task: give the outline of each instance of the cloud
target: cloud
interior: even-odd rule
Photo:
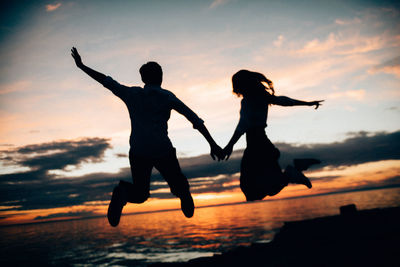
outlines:
[[[34,218],[34,220],[38,220],[51,219],[60,218],[71,217],[75,218],[84,217],[88,217],[96,215],[94,212],[86,211],[79,211],[77,212],[58,213],[51,214],[46,216],[38,216]]]
[[[345,55],[364,54],[369,52],[376,51],[382,49],[386,47],[399,46],[396,42],[398,36],[393,36],[387,32],[382,33],[381,35],[371,36],[364,36],[357,32],[339,32],[337,33],[331,32],[324,41],[317,38],[307,42],[303,47],[295,52],[296,54],[301,55],[329,54],[338,55]]]
[[[276,143],[275,145],[281,152],[280,164],[284,168],[286,165],[291,164],[292,159],[297,158],[319,158],[323,163],[315,167],[320,168],[326,166],[347,166],[370,162],[383,160],[400,159],[400,131],[392,133],[374,133],[362,132],[352,133],[345,141],[323,144],[298,145],[285,143]],[[230,175],[240,171],[240,165],[242,149],[234,152],[229,160],[223,163],[210,160],[208,155],[204,155],[180,160],[183,171],[189,178],[213,176],[221,174],[226,174]]]
[[[76,166],[84,162],[97,162],[101,161],[105,150],[111,147],[108,139],[100,138],[82,138],[84,139],[75,140],[57,141],[46,143],[23,146],[15,149],[14,150],[0,151],[1,160],[6,164],[11,162],[13,164],[31,168],[32,170],[45,171],[58,169],[62,170],[69,166],[74,165]]]
[[[332,166],[336,167],[341,166],[347,166],[383,160],[396,160],[400,159],[400,131],[389,133],[383,132],[375,134],[361,131],[356,133],[351,133],[351,136],[344,141],[325,144],[319,144],[295,146],[295,145],[280,143],[277,144],[283,155],[281,162],[290,163],[288,156],[291,158],[314,157],[318,158],[323,162],[317,167]]]
[[[363,132],[349,133],[348,138],[341,142],[321,144],[298,145],[285,143],[275,143],[276,147],[281,151],[280,164],[283,169],[289,164],[292,164],[293,158],[316,158],[321,159],[322,163],[313,167],[314,170],[326,167],[333,168],[343,167],[385,160],[400,160],[400,131],[392,133],[373,133]],[[195,157],[179,159],[181,166],[184,173],[189,179],[193,192],[200,193],[214,193],[237,188],[238,184],[230,186],[224,186],[239,179],[233,175],[240,172],[240,163],[243,150],[238,150],[234,152],[229,160],[225,162],[216,162],[211,160],[209,155],[203,155]],[[340,178],[336,176],[329,176],[326,180],[331,180]],[[162,177],[158,174],[153,177],[162,182]],[[166,188],[166,184],[163,186],[159,185],[157,189],[162,188]],[[168,193],[164,193],[164,197],[172,196]],[[157,197],[162,197],[162,194],[157,194]]]
[[[359,24],[363,21],[360,18],[356,17],[353,19],[336,19],[335,22],[336,24],[341,25],[350,25]]]
[[[50,170],[63,170],[68,166],[78,166],[85,162],[97,162],[102,161],[105,150],[111,147],[108,139],[102,138],[84,138],[76,140],[65,140],[24,146],[0,152],[2,164],[6,166],[8,164],[17,165],[30,168],[29,170],[0,175],[0,203],[12,201],[16,205],[20,205],[19,209],[27,209],[61,207],[83,203],[90,200],[103,200],[108,198],[108,192],[112,179],[110,174],[97,174],[68,179],[60,178],[50,172]],[[120,174],[125,174],[122,170]],[[83,196],[81,192],[85,193]]]
[[[369,72],[373,74],[375,73],[382,72],[392,74],[400,78],[400,56],[393,59],[387,61],[381,64],[370,69]]]
[[[279,35],[277,39],[274,41],[273,42],[274,46],[277,47],[281,47],[284,40],[285,39],[283,35]]]
[[[399,32],[395,30],[398,23],[398,13],[393,13],[392,9],[373,9],[367,8],[358,12],[356,17],[350,18],[337,18],[334,25],[330,25],[331,30],[325,38],[319,36],[307,41],[300,49],[295,50],[295,54],[303,56],[310,55],[333,56],[346,56],[350,55],[363,54],[399,46]]]
[[[64,178],[53,175],[47,171],[56,166],[62,168],[66,165],[58,163],[60,159],[70,158],[59,154],[75,155],[80,158],[69,162],[79,163],[94,156],[101,158],[105,149],[109,147],[107,139],[97,138],[88,138],[80,140],[61,141],[32,145],[16,148],[13,153],[18,158],[23,158],[26,154],[31,155],[37,150],[36,156],[41,160],[31,159],[27,165],[37,170],[0,175],[0,206],[6,207],[11,206],[16,210],[42,209],[78,205],[85,205],[94,201],[109,201],[112,188],[117,184],[119,180],[132,181],[129,167],[123,168],[117,173],[93,173],[81,176]],[[283,168],[292,162],[293,158],[318,158],[323,162],[311,170],[316,171],[325,167],[336,168],[386,160],[400,160],[400,131],[391,133],[382,132],[378,133],[358,132],[349,134],[348,138],[340,142],[321,144],[298,145],[285,143],[275,143],[281,152],[280,164]],[[187,176],[193,193],[211,193],[231,191],[238,188],[241,157],[244,150],[236,150],[228,161],[220,162],[213,161],[208,155],[179,159],[183,173]],[[168,198],[172,197],[167,184],[157,171],[152,176],[151,192],[153,197],[160,198]],[[92,147],[92,152],[88,153],[86,148],[82,154],[74,152],[77,146]],[[43,163],[43,153],[49,153],[47,160],[55,160],[56,163]],[[325,179],[332,181],[339,178],[332,174],[327,173]],[[51,153],[54,149],[63,149],[63,152]],[[396,182],[399,180],[394,178],[392,182]],[[322,181],[324,176],[317,179]]]
[[[88,202],[95,201],[109,201],[111,191],[119,179],[127,180],[131,179],[129,169],[123,169],[119,174],[101,173],[95,173],[83,176],[66,178],[57,178],[45,172],[33,172],[19,173],[4,175],[0,175],[0,200],[1,206],[10,206],[9,202],[14,206],[19,206],[16,210],[44,209],[60,207],[66,207],[76,205],[83,205]]]
[[[394,111],[400,111],[400,108],[397,106],[392,106],[388,108],[385,110]]]
[[[328,94],[327,98],[331,99],[340,98],[345,98],[357,100],[359,101],[364,99],[365,95],[365,90],[361,89],[359,90],[351,90],[339,92],[335,92],[330,94]]]
[[[31,88],[32,86],[32,81],[22,80],[21,81],[17,81],[12,83],[5,84],[1,84],[0,87],[0,95],[11,94],[9,93],[20,92],[25,92]]]
[[[339,96],[334,93],[333,97],[347,97],[350,90],[364,89],[368,92],[364,85],[360,88],[353,87],[359,87],[361,83],[374,81],[374,77],[367,75],[367,71],[377,64],[382,56],[394,58],[393,53],[400,44],[400,35],[392,25],[397,25],[398,17],[394,19],[389,18],[387,12],[379,9],[372,11],[360,10],[356,16],[337,19],[334,24],[316,26],[310,33],[302,38],[292,36],[289,32],[283,32],[284,40],[281,44],[275,35],[275,46],[264,49],[255,53],[257,62],[266,62],[283,62],[282,58],[291,59],[290,64],[282,68],[276,68],[270,72],[275,83],[276,87],[287,92],[299,91],[311,91],[326,95],[331,93],[326,85],[336,85],[345,91]],[[398,73],[397,67],[387,67],[386,72]],[[383,90],[389,90],[385,86]]]
[[[230,0],[215,0],[210,4],[209,8],[211,9],[216,8],[216,7],[221,6],[227,3]]]
[[[61,6],[61,3],[56,3],[58,4],[49,4],[45,6],[47,12],[51,12],[56,10],[57,9]]]

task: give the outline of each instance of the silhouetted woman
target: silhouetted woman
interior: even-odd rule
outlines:
[[[313,106],[317,109],[323,100],[307,102],[293,99],[283,96],[275,96],[275,93],[272,81],[266,78],[263,74],[246,70],[241,70],[232,76],[233,93],[243,98],[241,102],[240,118],[239,122],[231,139],[224,149],[227,160],[231,154],[234,145],[245,132],[247,145],[242,158],[241,165],[240,187],[246,197],[247,201],[260,200],[267,196],[272,196],[277,194],[289,183],[303,184],[310,188],[312,187],[311,183],[308,178],[303,175],[302,171],[307,169],[311,165],[320,162],[315,159],[294,159],[294,166],[290,165],[283,172],[278,162],[280,152],[271,142],[268,138],[265,133],[266,122],[268,113],[268,105],[273,104],[283,106],[297,106],[302,105],[309,106]]]

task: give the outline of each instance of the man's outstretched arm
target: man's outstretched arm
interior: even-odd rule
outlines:
[[[220,146],[218,146],[210,134],[208,130],[204,124],[200,124],[197,129],[205,138],[209,144],[210,146],[210,154],[214,161],[217,157],[218,161],[223,159],[224,157],[223,151],[222,150]]]
[[[92,78],[98,82],[102,84],[104,84],[106,77],[105,75],[90,68],[83,64],[82,61],[81,57],[75,47],[74,46],[71,50],[71,55],[75,61],[76,66],[86,73],[87,74]]]

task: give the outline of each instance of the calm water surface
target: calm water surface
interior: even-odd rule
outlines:
[[[2,266],[31,266],[35,265],[76,266],[145,266],[151,262],[163,262],[186,261],[193,258],[204,256],[209,256],[229,250],[241,245],[247,245],[258,242],[269,242],[285,221],[299,220],[338,214],[340,206],[355,203],[359,209],[367,209],[400,206],[400,188],[357,192],[293,199],[260,202],[196,209],[194,218],[187,219],[178,211],[163,212],[146,214],[123,216],[120,224],[116,229],[109,226],[106,218],[102,218],[74,221],[70,221],[0,228],[1,236],[0,242],[1,254],[0,262]]]

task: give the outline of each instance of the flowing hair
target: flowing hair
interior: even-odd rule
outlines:
[[[273,82],[265,77],[263,74],[246,70],[240,70],[232,76],[233,93],[239,97],[245,95],[254,95],[261,92],[266,92],[274,96],[275,92]]]

